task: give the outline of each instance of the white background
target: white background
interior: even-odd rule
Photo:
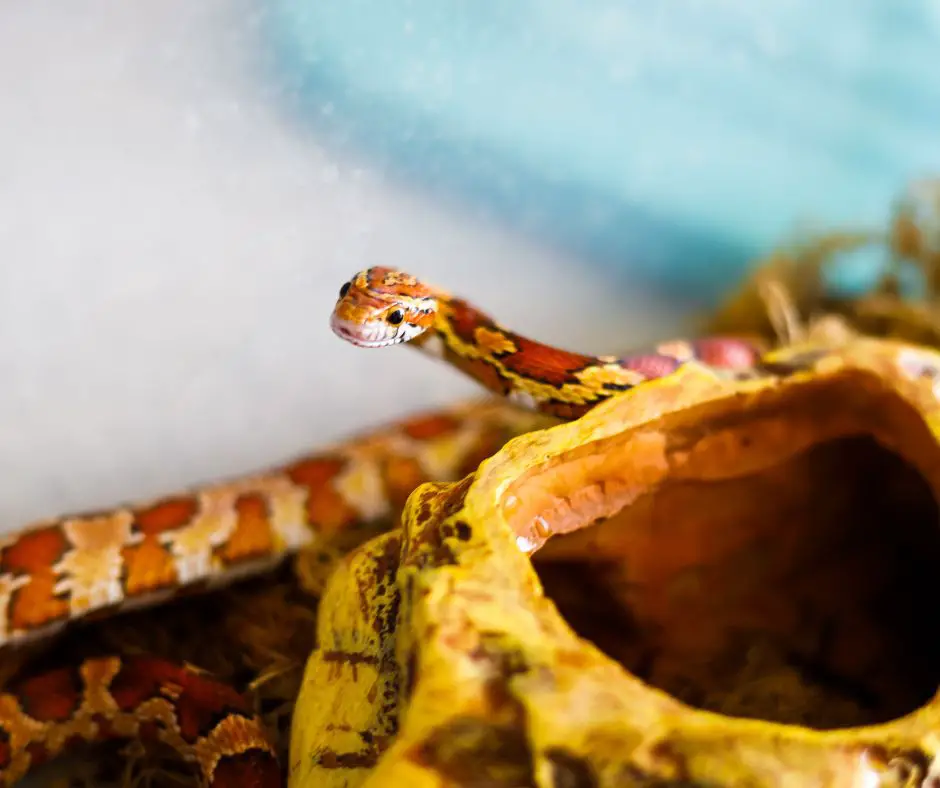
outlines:
[[[408,348],[368,351],[347,346],[328,331],[328,316],[338,288],[351,272],[375,263],[403,267],[478,303],[511,327],[579,351],[608,352],[625,349],[680,331],[662,305],[646,293],[617,291],[600,272],[387,178],[367,161],[339,160],[285,112],[261,67],[259,32],[248,3],[237,0],[63,1],[0,2],[0,461],[0,530],[11,530],[38,518],[149,497],[215,478],[251,471],[404,414],[478,393],[474,384]]]

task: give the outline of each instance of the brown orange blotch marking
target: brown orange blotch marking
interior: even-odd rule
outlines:
[[[66,667],[53,670],[44,674],[26,679],[16,685],[13,691],[25,713],[39,722],[63,722],[71,718],[81,705],[83,700],[83,682],[77,667]]]
[[[237,522],[234,532],[217,553],[227,563],[235,563],[255,556],[270,554],[273,550],[273,539],[268,507],[264,497],[258,494],[247,494],[239,497],[235,503]]]
[[[57,598],[54,592],[56,581],[52,571],[38,572],[30,578],[30,582],[13,592],[9,612],[9,626],[12,631],[33,629],[67,617],[69,612],[67,601]]]
[[[513,336],[512,340],[518,351],[500,359],[503,365],[515,374],[557,387],[570,383],[578,382],[576,373],[588,367],[599,363],[596,358],[545,346],[523,337]]]
[[[12,544],[3,549],[0,559],[0,570],[15,573],[31,573],[47,570],[58,561],[70,546],[60,526],[54,525],[25,533]]]
[[[126,568],[125,591],[129,597],[174,586],[178,583],[177,573],[171,556],[154,536],[147,536],[139,545],[122,548],[122,553]]]
[[[143,657],[138,659],[132,658],[123,659],[118,670],[110,681],[108,689],[119,710],[125,713],[133,713],[143,702],[159,696],[159,689],[168,672],[153,660]]]
[[[245,701],[231,688],[213,679],[201,677],[197,675],[190,675],[184,678],[183,694],[175,704],[177,709],[180,732],[186,741],[193,742],[208,735],[228,717],[242,717],[247,721],[251,721],[251,715],[246,707]]]
[[[358,519],[358,513],[332,485],[333,480],[343,471],[345,462],[337,458],[306,459],[286,469],[286,475],[296,484],[307,489],[306,512],[307,524],[316,530],[325,533],[333,533],[350,525]]]
[[[459,427],[459,423],[451,416],[444,414],[430,414],[432,415],[413,418],[403,424],[401,429],[404,434],[413,439],[421,441],[429,440],[453,433]]]
[[[66,617],[69,611],[67,602],[57,597],[54,590],[57,581],[52,567],[70,547],[60,526],[51,526],[28,532],[4,549],[0,561],[0,569],[15,574],[28,575],[30,581],[13,592],[9,612],[9,625],[12,630],[32,629]]]
[[[110,693],[120,709],[131,714],[145,701],[160,698],[175,710],[180,734],[185,741],[192,742],[211,731],[229,713],[247,714],[249,707],[244,698],[233,688],[210,676],[202,674],[159,658],[141,656],[125,658],[110,684]],[[174,699],[163,696],[163,688],[173,684],[178,691],[178,697]]]
[[[166,499],[148,508],[138,510],[134,512],[136,526],[143,534],[154,535],[167,531],[179,529],[188,524],[196,515],[199,507],[196,499],[191,497],[182,497]]]
[[[476,341],[476,329],[483,328],[494,330],[498,330],[497,326],[487,317],[466,302],[459,299],[452,299],[445,305],[449,325],[457,337],[467,344],[473,345]]]

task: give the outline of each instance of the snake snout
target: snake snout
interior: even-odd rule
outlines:
[[[376,321],[370,321],[366,323],[352,322],[334,314],[330,321],[331,328],[337,336],[359,347],[373,348],[386,346],[397,342],[394,334],[390,334],[384,322]]]

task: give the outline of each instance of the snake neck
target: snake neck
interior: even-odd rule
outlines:
[[[493,319],[468,302],[426,284],[405,273],[391,269],[375,267],[361,272],[343,286],[331,319],[334,332],[359,346],[376,347],[407,343],[436,358],[444,360],[492,392],[523,408],[563,419],[578,418],[599,403],[648,381],[668,375],[687,362],[695,359],[713,367],[747,367],[753,365],[759,351],[744,340],[716,338],[662,343],[655,350],[622,358],[575,353],[533,340],[496,323]]]
[[[438,309],[433,325],[409,343],[427,355],[449,363],[487,389],[526,409],[565,419],[576,418],[600,402],[645,380],[647,376],[613,357],[585,355],[564,350],[525,337],[498,324],[486,314],[462,299],[438,295]]]
[[[464,300],[437,292],[438,308],[432,325],[410,343],[426,354],[448,363],[487,389],[523,408],[566,420],[578,418],[603,401],[650,381],[670,375],[689,362],[698,362],[721,374],[751,374],[766,348],[759,342],[737,337],[709,337],[692,340],[677,340],[660,343],[655,348],[621,357],[589,355],[572,352],[530,339],[496,323],[492,318]]]

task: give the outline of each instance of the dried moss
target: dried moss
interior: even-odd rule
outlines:
[[[784,342],[846,329],[864,334],[893,338],[940,347],[940,180],[925,179],[911,184],[897,199],[889,227],[855,232],[834,232],[810,238],[776,250],[753,265],[752,272],[704,325],[704,332],[727,333],[749,333]],[[853,298],[839,297],[826,290],[824,271],[841,254],[858,250],[868,246],[884,253],[888,270],[868,293]],[[918,270],[926,288],[921,298],[903,298],[900,285],[902,268],[911,266]]]

